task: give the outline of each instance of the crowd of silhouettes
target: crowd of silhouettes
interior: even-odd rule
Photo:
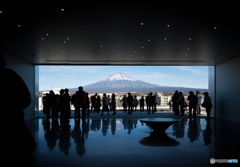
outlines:
[[[205,108],[206,108],[207,118],[205,119],[210,119],[210,114],[212,106],[211,98],[210,97],[207,91],[202,94],[204,95],[204,99],[202,103],[201,96],[201,95],[199,91],[198,92],[197,90],[195,95],[193,91],[189,91],[189,93],[187,97],[187,99],[185,99],[183,93],[180,91],[176,90],[171,98],[171,101],[169,102],[175,115],[179,115],[184,116],[187,106],[189,110],[189,117],[196,117],[197,114],[201,115],[201,106]]]
[[[112,92],[111,96],[104,93],[102,97],[97,93],[94,94],[89,97],[88,92],[84,91],[82,86],[79,86],[77,91],[71,96],[69,94],[69,89],[65,88],[60,90],[59,94],[55,94],[53,90],[51,90],[42,97],[43,111],[46,115],[47,119],[52,118],[58,118],[60,112],[60,119],[67,119],[71,118],[71,105],[74,106],[74,118],[78,119],[82,118],[89,117],[91,113],[99,113],[102,117],[106,111],[108,117],[111,111],[113,116],[118,113],[116,112],[117,104],[116,95]],[[140,111],[143,112],[146,105],[146,111],[150,114],[154,114],[157,110],[157,104],[161,104],[161,99],[156,92],[154,95],[151,91],[145,98],[142,95],[140,100],[138,100],[136,95],[133,96],[130,92],[123,96],[123,98],[119,101],[122,103],[123,111],[128,114],[132,114],[132,112],[136,112],[140,103]]]
[[[47,118],[57,118],[60,112],[60,118],[64,118],[69,119],[71,116],[71,105],[75,106],[74,107],[74,116],[76,119],[85,118],[87,115],[89,118],[91,113],[99,113],[102,117],[106,113],[108,117],[112,111],[112,115],[117,114],[116,109],[117,107],[116,96],[113,92],[110,96],[103,92],[102,98],[97,92],[89,97],[88,92],[84,91],[82,86],[79,86],[77,91],[70,97],[68,89],[61,89],[59,95],[54,93],[51,89],[43,98],[44,113],[47,115]],[[212,106],[211,99],[207,92],[202,93],[205,97],[202,104],[201,95],[198,90],[194,95],[193,91],[189,91],[189,94],[185,100],[183,92],[176,90],[170,100],[171,108],[175,115],[184,116],[185,112],[188,106],[189,113],[189,117],[196,117],[196,114],[201,115],[201,106],[206,108],[207,119],[210,119],[210,113]],[[157,93],[153,94],[152,92],[148,93],[146,97],[142,96],[139,100],[136,95],[133,96],[130,92],[124,95],[120,101],[122,105],[124,113],[131,114],[137,111],[137,107],[140,106],[139,109],[140,112],[144,112],[145,108],[148,114],[154,114],[157,110],[157,105],[161,105],[161,99]]]

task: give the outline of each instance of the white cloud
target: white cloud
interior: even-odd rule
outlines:
[[[187,66],[176,66],[172,67],[175,68],[179,70],[189,72],[196,75],[207,75],[207,73],[200,69],[194,68]]]

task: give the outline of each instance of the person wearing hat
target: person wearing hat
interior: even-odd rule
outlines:
[[[204,100],[202,104],[202,107],[206,108],[207,118],[208,121],[210,118],[210,113],[212,106],[211,99],[208,93],[209,92],[205,92],[203,93],[204,97]]]

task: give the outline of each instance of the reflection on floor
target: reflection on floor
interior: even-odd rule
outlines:
[[[58,119],[36,119],[35,125],[38,127],[35,133],[38,147],[35,153],[35,158],[36,166],[41,167],[53,166],[60,167],[66,166],[71,167],[79,166],[86,167],[97,167],[101,166],[106,167],[149,167],[162,166],[166,167],[179,166],[210,166],[210,158],[238,158],[236,151],[225,153],[231,149],[236,147],[233,144],[239,145],[239,128],[235,130],[236,134],[229,134],[226,123],[220,122],[216,122],[212,118],[209,122],[204,118],[180,118],[179,122],[175,123],[166,130],[166,134],[158,135],[151,135],[152,129],[142,123],[136,118],[105,118],[90,118],[77,120],[71,119],[66,121],[62,121]],[[234,135],[236,139],[229,139]],[[233,124],[228,126],[232,128]],[[222,129],[225,133],[223,136]]]

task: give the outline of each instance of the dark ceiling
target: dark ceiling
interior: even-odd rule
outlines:
[[[1,50],[5,53],[22,59],[32,64],[38,65],[57,64],[107,64],[155,65],[214,65],[239,57],[239,36],[238,19],[239,13],[234,4],[228,5],[221,3],[209,5],[201,3],[183,4],[171,2],[167,3],[161,3],[149,0],[144,2],[112,3],[102,1],[100,2],[86,2],[83,4],[80,2],[72,7],[36,7],[14,8],[12,7],[0,8],[1,30]]]

